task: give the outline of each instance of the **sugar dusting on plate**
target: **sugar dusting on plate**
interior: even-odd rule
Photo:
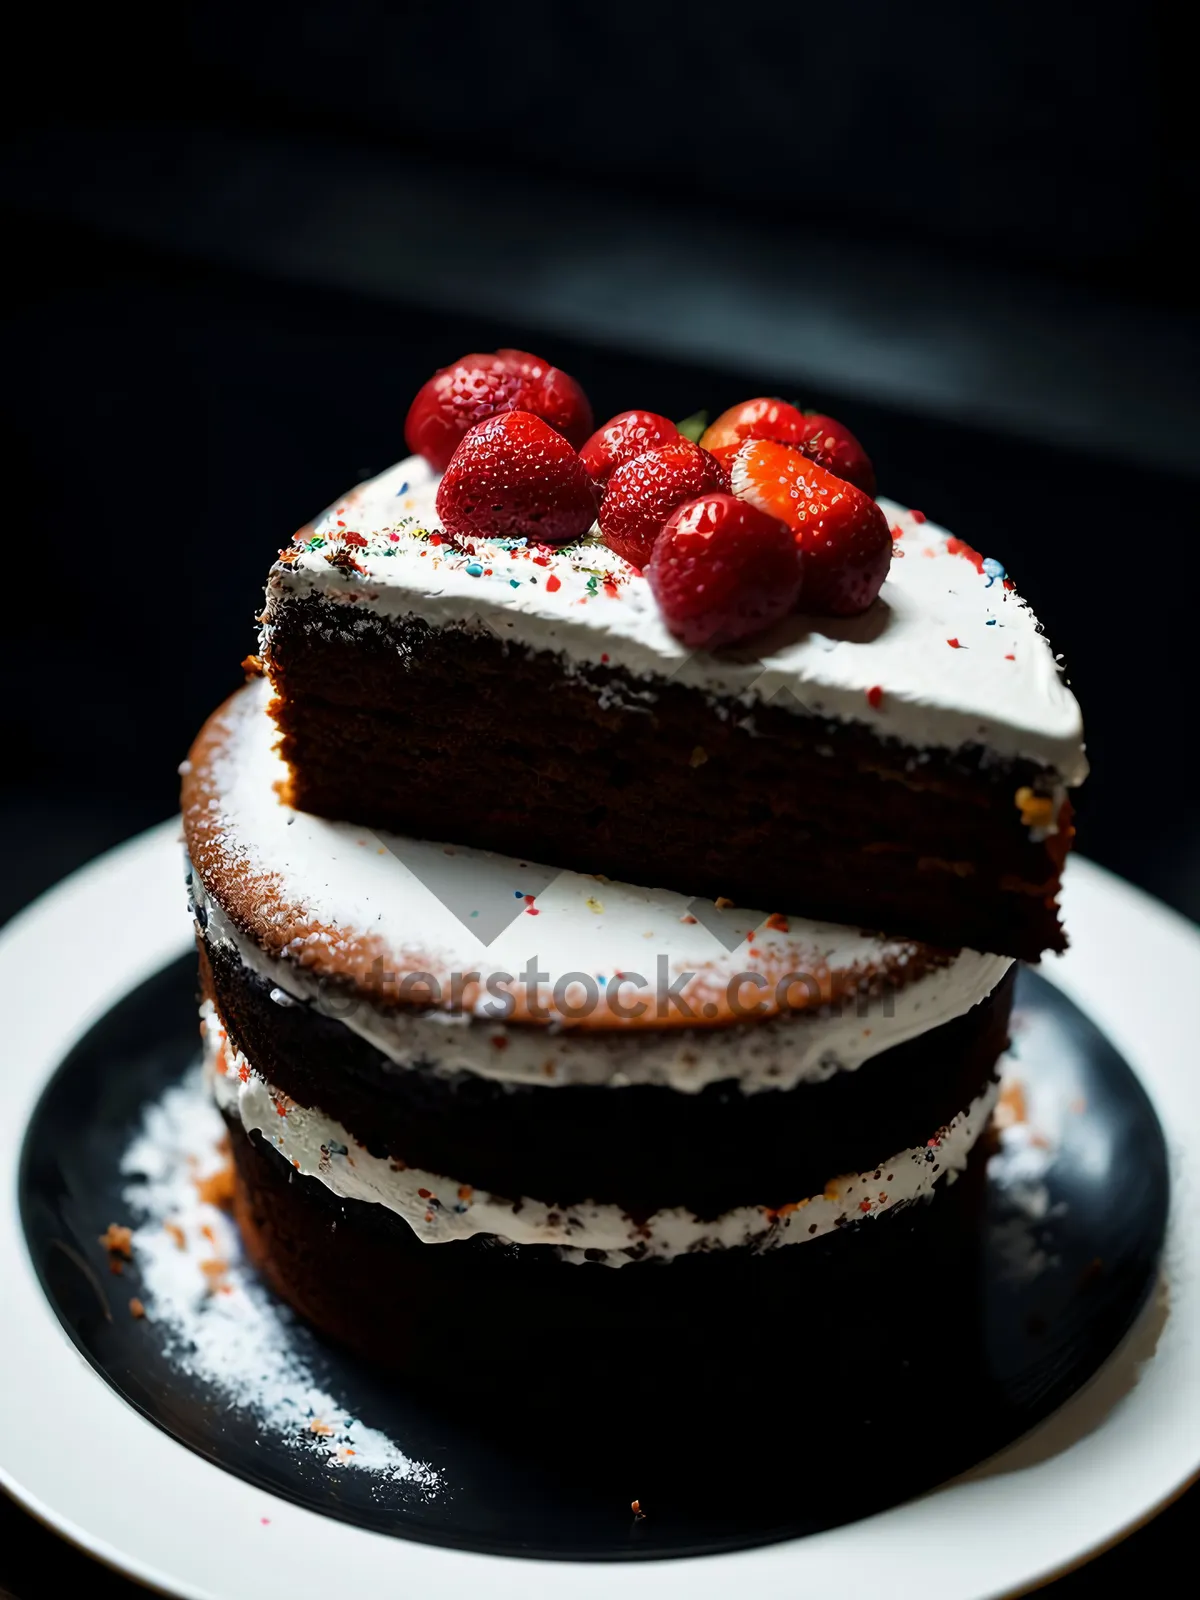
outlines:
[[[1064,1115],[1084,1109],[1083,1101],[1062,1104],[1062,1085],[1020,1072],[1020,1041],[1033,1025],[1028,1014],[1017,1010],[1012,1015],[1010,1048],[1001,1059],[1001,1093],[993,1117],[999,1145],[989,1162],[989,1180],[1003,1195],[1007,1212],[996,1225],[995,1239],[1007,1278],[1028,1283],[1056,1264],[1056,1258],[1047,1247],[1047,1225],[1063,1214],[1064,1202],[1052,1202],[1049,1178],[1062,1142]]]
[[[122,1158],[121,1171],[129,1180],[122,1194],[134,1227],[131,1247],[141,1282],[140,1302],[146,1319],[159,1329],[168,1358],[179,1369],[217,1390],[231,1407],[249,1411],[262,1426],[296,1448],[322,1457],[332,1469],[372,1472],[383,1482],[408,1485],[426,1497],[440,1489],[440,1475],[428,1464],[413,1460],[386,1436],[357,1419],[318,1385],[296,1345],[291,1314],[270,1295],[243,1256],[237,1228],[217,1200],[228,1160],[224,1147],[224,1126],[212,1101],[199,1066],[145,1109],[142,1126]]]

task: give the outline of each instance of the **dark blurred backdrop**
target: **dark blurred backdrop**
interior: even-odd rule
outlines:
[[[2,323],[5,493],[0,919],[91,854],[173,812],[177,765],[203,716],[240,678],[268,561],[296,527],[353,480],[397,458],[408,399],[432,369],[470,348],[531,346],[581,378],[600,418],[634,404],[682,417],[766,390],[843,416],[869,447],[886,493],[921,508],[1009,566],[1065,654],[1087,715],[1094,774],[1079,810],[1082,849],[1188,912],[1200,916],[1200,832],[1190,781],[1198,674],[1194,582],[1200,449],[1200,309],[1190,223],[1200,198],[1186,8],[1059,0],[806,6],[778,1],[633,5],[298,3],[39,8],[7,24],[0,189],[8,276]],[[13,1507],[1,1507],[4,1580],[124,1595],[132,1588],[67,1552]],[[1056,1587],[1065,1596],[1129,1589],[1188,1536],[1192,1496],[1132,1541]]]
[[[393,5],[357,0],[267,8],[245,1],[26,17],[23,49],[10,61],[0,182],[10,286],[3,303],[7,540],[1,747],[5,752],[2,915],[86,856],[172,811],[177,764],[202,716],[238,681],[268,560],[298,524],[355,478],[398,457],[407,400],[429,371],[467,349],[530,345],[581,378],[600,417],[634,404],[680,416],[766,390],[801,399],[846,419],[876,459],[882,486],[1003,560],[1044,619],[1085,705],[1095,772],[1081,807],[1081,848],[1195,915],[1200,913],[1200,838],[1187,781],[1196,688],[1191,589],[1200,419],[1200,306],[1187,225],[1199,187],[1182,11],[1044,0],[1037,4],[680,5]]]

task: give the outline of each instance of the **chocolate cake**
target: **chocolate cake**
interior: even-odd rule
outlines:
[[[715,652],[688,650],[667,630],[647,580],[592,534],[559,551],[520,540],[453,542],[439,529],[436,477],[421,459],[409,459],[354,490],[299,534],[270,573],[261,645],[296,806],[412,834],[507,851],[517,829],[548,864],[910,935],[934,944],[991,950],[1031,960],[1065,943],[1056,908],[1060,870],[1072,835],[1069,789],[1085,777],[1079,711],[1039,625],[999,566],[915,513],[882,501],[895,553],[879,600],[861,617],[789,617],[751,644]]]
[[[278,799],[284,774],[264,683],[252,683],[215,715],[198,738],[184,774],[184,816],[202,972],[206,1045],[218,1100],[232,1128],[242,1218],[278,1292],[375,1359],[384,1336],[376,1316],[362,1315],[364,1284],[391,1306],[410,1280],[483,1305],[529,1294],[558,1332],[683,1314],[672,1267],[702,1257],[722,1277],[784,1247],[795,1265],[770,1272],[761,1285],[828,1274],[852,1253],[835,1235],[865,1233],[867,1253],[907,1236],[924,1199],[966,1170],[988,1123],[1011,1005],[1012,961],[1003,956],[947,951],[775,913],[749,912],[454,846],[433,845],[300,812]],[[428,1331],[391,1319],[386,1335],[389,1362],[410,1369],[428,1357]],[[651,1274],[640,1288],[616,1287],[616,1275],[582,1266]]]
[[[867,1372],[874,1342],[899,1328],[926,1353],[957,1337],[949,1306],[965,1304],[1014,983],[1014,961],[1063,947],[1055,900],[1072,830],[1069,790],[1085,776],[1078,709],[1039,627],[1000,566],[913,512],[874,498],[870,459],[841,423],[765,398],[733,408],[695,440],[655,413],[623,412],[586,440],[591,410],[577,384],[527,351],[467,356],[422,387],[406,427],[414,456],[357,489],[300,532],[272,569],[251,680],[207,721],[184,768],[183,811],[200,964],[205,1055],[235,1159],[235,1207],[247,1249],[275,1290],[331,1338],[412,1378],[453,1360],[454,1390],[493,1393],[519,1367],[525,1404],[533,1340],[552,1399],[567,1355],[592,1394],[633,1383],[692,1396],[747,1328],[772,1332],[831,1374],[831,1350]],[[734,1363],[753,1389],[757,1364]]]

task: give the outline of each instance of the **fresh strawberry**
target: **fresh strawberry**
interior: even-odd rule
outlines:
[[[723,412],[701,435],[700,445],[709,451],[728,469],[735,454],[742,444],[753,439],[768,438],[783,443],[798,444],[805,436],[805,416],[798,408],[784,401],[768,397],[761,397],[743,402]]]
[[[861,444],[845,425],[823,414],[803,411],[783,400],[761,397],[743,402],[722,413],[705,431],[699,442],[728,468],[741,445],[749,440],[766,439],[792,446],[835,475],[874,495],[876,486],[874,469]]]
[[[518,407],[523,389],[523,380],[519,371],[498,354],[468,354],[450,366],[440,369],[423,385],[412,402],[405,424],[405,440],[411,453],[422,455],[437,471],[444,470],[463,436],[477,423],[494,414]]]
[[[867,609],[877,596],[890,566],[893,540],[885,517],[873,499],[853,485],[822,468],[794,448],[761,439],[744,444],[734,457],[730,476],[734,493],[759,509],[789,524],[805,557],[804,580],[799,599],[800,609],[816,614],[851,615]]]
[[[459,442],[471,427],[493,414],[520,409],[543,418],[577,445],[591,432],[592,414],[585,395],[572,378],[535,356],[515,350],[504,350],[491,354],[470,354],[434,374],[420,389],[411,406],[405,423],[405,438],[411,453],[422,455],[438,472],[445,469]]]
[[[515,349],[501,349],[497,354],[518,369],[525,384],[524,399],[519,409],[527,410],[540,417],[561,434],[578,450],[593,431],[594,420],[591,406],[581,386],[565,372],[533,354]]]
[[[827,471],[874,497],[877,488],[874,468],[862,445],[845,425],[821,413],[805,412],[806,433],[794,446]]]
[[[676,424],[666,417],[651,412],[630,410],[614,416],[588,439],[580,451],[581,459],[595,482],[604,485],[616,467],[638,455],[681,437]]]
[[[685,502],[670,515],[656,543],[645,573],[670,631],[688,647],[709,649],[743,640],[766,629],[792,611],[802,583],[805,562],[790,526],[729,493],[717,492]]]
[[[710,491],[730,489],[728,474],[707,451],[680,436],[671,442],[646,451],[616,467],[608,481],[598,518],[600,530],[608,547],[638,568],[645,567],[665,520],[680,503]]]
[[[437,493],[437,513],[444,529],[459,543],[473,539],[522,538],[550,545],[563,544],[584,534],[595,519],[597,492],[576,451],[559,433],[533,414],[518,410],[502,412],[476,425],[463,437],[446,470]]]

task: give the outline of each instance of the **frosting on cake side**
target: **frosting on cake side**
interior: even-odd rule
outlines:
[[[404,1219],[420,1241],[433,1244],[487,1234],[517,1245],[554,1247],[563,1259],[578,1264],[594,1262],[616,1267],[651,1258],[669,1259],[686,1253],[741,1247],[763,1250],[815,1240],[847,1225],[932,1196],[938,1183],[954,1183],[986,1126],[1000,1089],[997,1082],[922,1145],[901,1152],[872,1171],[833,1177],[821,1194],[801,1197],[782,1207],[741,1206],[709,1221],[678,1207],[658,1211],[642,1221],[629,1217],[618,1205],[589,1203],[563,1208],[525,1197],[505,1198],[368,1152],[342,1125],[319,1111],[301,1106],[265,1081],[228,1040],[216,1010],[207,1002],[203,1012],[206,1056],[218,1105],[241,1122],[247,1133],[257,1131],[304,1177],[317,1179],[338,1197],[382,1205]]]

